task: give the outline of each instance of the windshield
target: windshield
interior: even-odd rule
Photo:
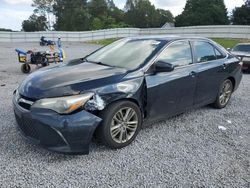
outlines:
[[[250,45],[239,45],[235,46],[232,50],[232,51],[236,51],[249,52],[250,54]]]
[[[138,67],[145,62],[150,55],[151,55],[160,48],[161,48],[162,44],[165,42],[160,40],[146,39],[123,39],[104,47],[99,50],[88,56],[87,56],[86,60],[90,62],[94,62],[110,66],[125,68],[129,70],[132,70]]]

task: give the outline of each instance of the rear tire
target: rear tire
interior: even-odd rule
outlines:
[[[30,72],[31,68],[29,64],[25,63],[26,64],[22,64],[21,69],[22,72],[26,74]]]
[[[221,85],[219,91],[217,95],[216,101],[213,104],[214,107],[218,109],[220,109],[225,108],[230,100],[231,96],[233,92],[233,85],[231,80],[230,79],[226,79]]]
[[[142,117],[141,112],[139,108],[135,103],[128,101],[120,101],[114,103],[110,105],[105,109],[101,112],[100,116],[103,120],[99,127],[97,129],[97,139],[101,141],[104,145],[113,149],[119,149],[124,147],[130,144],[136,137],[141,128],[142,122]]]

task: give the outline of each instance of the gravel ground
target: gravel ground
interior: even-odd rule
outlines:
[[[22,74],[13,48],[18,46],[24,49],[40,48],[35,44],[22,44],[0,43],[0,141],[0,187],[125,187],[246,187],[250,187],[250,102],[250,75],[245,74],[239,89],[234,94],[228,107],[222,110],[216,110],[209,107],[205,107],[188,112],[181,115],[143,128],[134,142],[129,146],[120,150],[112,150],[100,145],[92,144],[90,154],[81,156],[70,156],[53,153],[30,144],[25,141],[17,130],[11,103],[12,93],[26,75]],[[97,48],[98,46],[80,43],[64,43],[65,49],[69,59],[79,57]],[[220,130],[217,126],[223,126],[227,130]]]

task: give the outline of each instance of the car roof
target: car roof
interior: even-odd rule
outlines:
[[[201,37],[192,36],[186,37],[175,35],[141,35],[139,36],[129,37],[126,39],[133,40],[150,40],[148,39],[155,40],[160,40],[168,42],[166,43],[179,40],[202,40],[208,42],[209,42],[214,45],[222,51],[223,53],[227,53],[227,52],[224,47],[221,46],[221,45],[210,39],[209,38]]]
[[[128,39],[135,40],[141,40],[145,39],[145,40],[149,39],[156,40],[174,41],[175,40],[190,39],[203,40],[211,41],[210,39],[202,37],[184,37],[176,35],[142,35],[140,36],[128,37]]]

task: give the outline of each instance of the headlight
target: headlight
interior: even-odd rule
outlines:
[[[86,93],[86,94],[70,96],[65,97],[53,98],[48,98],[39,100],[32,105],[32,107],[48,109],[55,111],[60,114],[68,114],[78,109],[84,105],[94,94],[95,93]]]

